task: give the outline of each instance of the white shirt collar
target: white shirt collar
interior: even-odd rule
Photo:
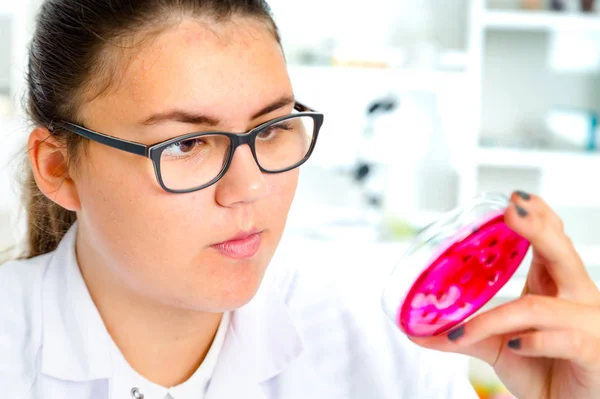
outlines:
[[[67,233],[54,253],[47,269],[42,288],[43,310],[42,373],[61,380],[80,382],[105,379],[110,380],[112,376],[112,365],[110,351],[112,343],[98,311],[91,298],[80,272],[75,255],[77,223]],[[293,320],[285,303],[284,292],[279,291],[271,273],[267,272],[256,295],[248,304],[232,313],[228,327],[223,335],[223,348],[217,359],[209,390],[215,398],[225,397],[233,386],[237,384],[236,389],[247,388],[248,397],[260,397],[259,383],[267,381],[282,371],[302,353],[302,343]],[[182,387],[183,395],[188,387]],[[230,382],[233,376],[235,383]]]
[[[137,373],[129,364],[112,340],[111,350],[112,364],[112,376],[110,382],[111,397],[127,397],[134,387],[144,394],[144,399],[203,399],[209,383],[217,363],[218,358],[225,339],[226,332],[229,326],[230,313],[224,313],[210,348],[202,364],[190,378],[182,384],[169,388],[153,383]]]
[[[219,327],[208,352],[203,362],[197,371],[185,382],[168,390],[172,399],[199,399],[204,398],[204,392],[206,392],[215,369],[224,343],[226,334],[230,323],[230,312],[225,312],[221,320]]]

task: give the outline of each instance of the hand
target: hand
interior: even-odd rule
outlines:
[[[541,198],[520,192],[511,196],[511,204],[505,212],[505,222],[513,230],[530,241],[533,249],[533,259],[522,296],[518,299],[476,316],[462,326],[445,335],[431,338],[412,338],[414,342],[426,348],[475,356],[491,365],[505,386],[519,399],[591,399],[600,397],[600,292],[588,274],[583,263],[563,229],[563,223]]]

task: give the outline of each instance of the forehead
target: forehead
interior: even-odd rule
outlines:
[[[214,24],[191,20],[185,20],[159,34],[141,48],[122,71],[118,85],[104,96],[94,100],[94,108],[106,111],[119,111],[119,118],[142,116],[150,112],[163,111],[169,108],[197,109],[210,112],[215,115],[224,115],[241,112],[250,114],[274,99],[292,92],[283,53],[273,34],[263,22],[248,18]],[[128,110],[127,116],[121,111]]]

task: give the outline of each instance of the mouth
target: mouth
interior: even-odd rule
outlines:
[[[226,257],[238,260],[241,260],[250,258],[256,254],[260,248],[262,236],[262,231],[254,229],[250,231],[240,233],[228,240],[211,246],[214,249]]]

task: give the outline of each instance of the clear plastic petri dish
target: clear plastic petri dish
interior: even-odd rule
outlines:
[[[405,254],[394,268],[385,285],[382,296],[382,304],[385,312],[406,335],[417,337],[435,336],[447,332],[473,315],[494,297],[515,273],[529,250],[530,243],[512,230],[504,222],[504,213],[509,203],[509,198],[501,194],[487,193],[474,198],[471,202],[450,212],[423,230],[413,241]]]

